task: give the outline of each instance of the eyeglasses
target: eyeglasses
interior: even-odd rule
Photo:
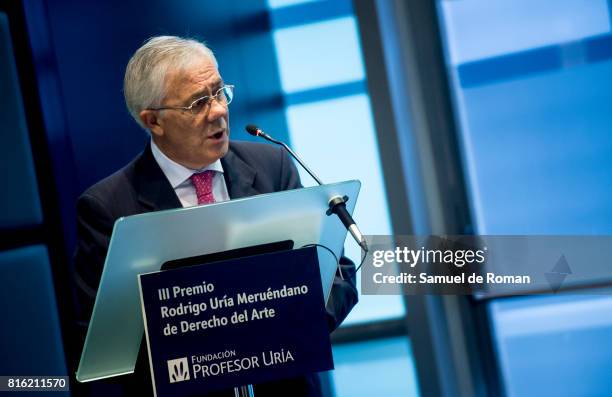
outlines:
[[[227,107],[231,103],[233,99],[234,91],[233,93],[234,85],[224,85],[213,95],[208,96],[204,96],[193,101],[189,106],[181,107],[174,107],[166,106],[168,107],[149,108],[149,110],[185,110],[190,112],[195,115],[199,114],[202,110],[212,103],[212,100],[216,100],[220,104]]]

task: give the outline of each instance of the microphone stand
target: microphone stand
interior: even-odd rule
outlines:
[[[234,397],[254,397],[254,395],[253,386],[249,384],[250,385],[245,385],[238,387],[234,387]]]

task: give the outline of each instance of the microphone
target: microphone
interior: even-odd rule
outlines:
[[[340,220],[357,243],[365,252],[368,252],[367,242],[350,214],[346,208],[346,202],[348,201],[348,197],[334,196],[328,201],[329,208],[326,212],[327,215],[336,214]],[[269,141],[284,147],[288,152],[310,175],[320,186],[324,184],[293,150],[286,144],[273,138],[255,125],[250,124],[244,129],[251,135],[261,137]]]

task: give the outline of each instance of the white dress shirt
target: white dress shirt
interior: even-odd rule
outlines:
[[[190,179],[192,174],[201,172],[207,170],[215,171],[212,183],[212,189],[215,202],[226,201],[230,199],[223,175],[224,171],[220,159],[204,168],[196,170],[188,168],[170,159],[159,149],[152,139],[151,144],[152,154],[173,188],[179,199],[183,207],[196,206],[198,202],[195,188]]]

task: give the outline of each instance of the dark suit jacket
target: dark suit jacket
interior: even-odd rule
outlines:
[[[114,223],[120,217],[147,212],[182,207],[179,199],[152,154],[149,144],[144,151],[125,167],[86,190],[77,201],[77,247],[75,255],[75,276],[80,334],[83,341],[87,329]],[[298,173],[293,163],[282,148],[265,144],[231,141],[228,153],[221,160],[228,192],[231,199],[297,188],[301,187]],[[354,264],[343,256],[341,263],[345,280],[336,277],[327,309],[330,332],[335,329],[346,316],[358,300],[354,277],[345,276],[354,274]],[[290,392],[292,396],[315,396],[320,394],[317,375],[285,380],[255,386],[255,392],[258,397],[276,395],[280,392]],[[120,385],[126,395],[148,391],[152,395],[151,384],[145,348],[141,344],[141,351],[134,375],[123,376],[107,382]]]

